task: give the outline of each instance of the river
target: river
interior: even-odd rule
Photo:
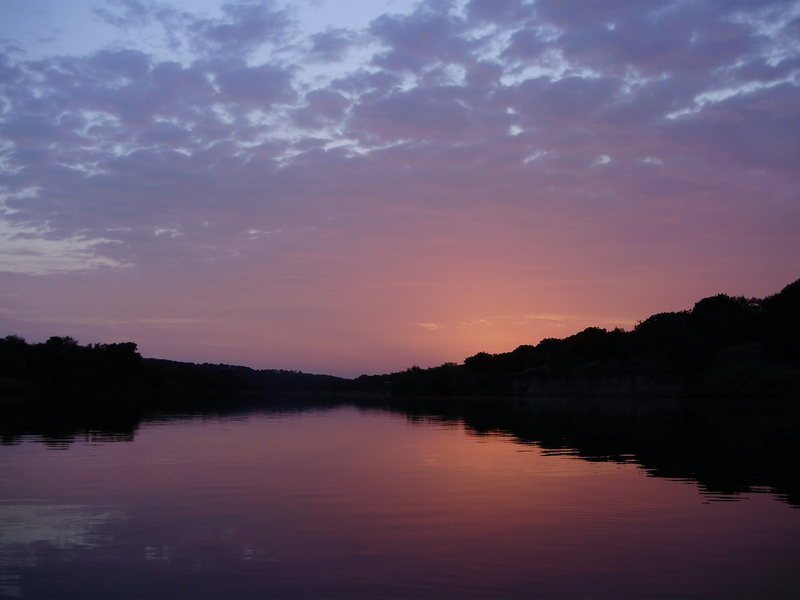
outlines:
[[[757,486],[734,492],[715,490],[693,478],[660,473],[632,455],[587,456],[568,446],[527,440],[505,429],[469,426],[459,416],[427,415],[345,403],[291,407],[292,402],[222,415],[177,415],[149,418],[128,432],[90,430],[67,436],[23,435],[0,445],[0,597],[20,599],[74,599],[464,598],[665,599],[800,598],[800,510],[773,488]]]

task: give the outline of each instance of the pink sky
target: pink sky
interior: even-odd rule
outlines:
[[[722,293],[762,297],[800,277],[800,2],[757,0],[651,2],[510,0],[352,2],[340,11],[332,1],[77,1],[70,21],[58,16],[58,2],[11,0],[0,7],[0,304],[0,332],[39,342],[52,335],[70,335],[83,342],[135,341],[144,356],[353,375],[456,362],[479,351],[499,352],[594,326],[629,328],[652,313],[690,308],[701,297]]]

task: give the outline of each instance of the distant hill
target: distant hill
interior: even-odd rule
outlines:
[[[162,359],[144,358],[145,364],[169,371],[184,371],[190,376],[198,370],[205,371],[225,377],[229,377],[238,384],[238,388],[250,392],[312,392],[324,390],[329,387],[347,381],[342,378],[329,375],[310,374],[299,371],[276,369],[265,369],[259,370],[237,365],[203,363],[199,364],[180,362]]]
[[[404,396],[418,395],[441,396],[519,396],[540,397],[623,396],[764,397],[800,399],[800,283],[799,279],[778,293],[763,299],[736,297],[721,294],[700,300],[691,310],[656,314],[638,323],[632,331],[591,327],[564,339],[547,338],[535,345],[522,345],[509,352],[494,354],[481,352],[465,359],[462,364],[450,363],[427,369],[413,367],[401,372],[373,376],[363,375],[346,385],[350,390],[368,394]]]
[[[45,343],[30,344],[20,337],[12,335],[0,339],[0,420],[20,424],[54,419],[84,421],[99,418],[130,418],[152,410],[183,410],[230,407],[257,393],[300,393],[316,391],[343,380],[335,377],[280,370],[256,370],[239,366],[189,363],[166,360],[142,358],[133,342],[81,345],[69,337],[51,337]]]

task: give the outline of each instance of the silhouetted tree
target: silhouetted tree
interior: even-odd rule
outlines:
[[[389,390],[398,394],[458,394],[494,395],[536,393],[536,389],[572,389],[581,381],[585,390],[615,381],[631,390],[648,389],[681,390],[685,393],[742,395],[756,393],[789,396],[800,387],[800,281],[763,300],[720,294],[701,300],[689,311],[656,314],[638,323],[632,331],[591,327],[563,339],[546,338],[536,345],[522,345],[511,352],[494,354],[480,352],[465,359],[462,365],[421,369],[355,380],[359,390]]]

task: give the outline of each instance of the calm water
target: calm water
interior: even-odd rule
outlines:
[[[341,406],[292,413],[257,411],[222,417],[194,417],[143,423],[133,436],[82,435],[68,443],[27,438],[0,448],[0,598],[92,599],[229,598],[800,598],[800,510],[774,494],[750,492],[733,496],[704,493],[696,483],[652,476],[634,462],[587,461],[565,452],[546,451],[503,434],[474,435],[457,420],[410,419],[403,414]]]

